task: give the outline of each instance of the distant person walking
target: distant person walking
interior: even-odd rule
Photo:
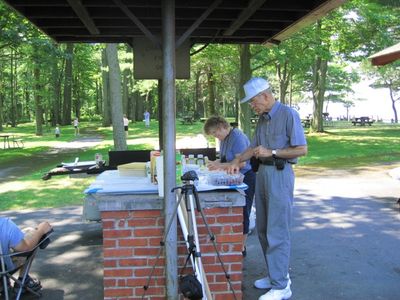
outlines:
[[[58,124],[57,123],[55,130],[55,136],[56,138],[60,137],[60,129]]]
[[[148,127],[150,126],[150,114],[147,110],[144,112],[144,116],[145,126]]]
[[[129,120],[125,114],[123,118],[123,123],[126,136],[127,139],[128,137],[128,132]]]
[[[79,122],[78,118],[75,118],[73,122],[73,125],[75,129],[75,136],[79,135]]]

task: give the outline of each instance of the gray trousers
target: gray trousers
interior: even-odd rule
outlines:
[[[260,165],[257,175],[256,182],[255,202],[256,204],[256,223],[259,239],[263,252],[267,267],[267,274],[270,278],[273,288],[278,289],[284,289],[287,285],[288,280],[287,276],[289,268],[290,252],[290,232],[292,213],[294,186],[294,174],[291,164],[286,163],[284,170],[277,170],[275,166],[264,165]]]

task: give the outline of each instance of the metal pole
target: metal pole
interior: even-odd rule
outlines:
[[[170,192],[176,184],[175,146],[176,130],[175,125],[176,113],[175,68],[175,0],[162,0],[162,30],[163,70],[163,78],[162,83],[163,95],[162,99],[163,107],[163,116],[162,120],[163,128],[163,148],[164,152],[163,156],[164,172],[164,205],[165,227],[169,221],[174,216],[175,198],[175,192]],[[173,300],[178,299],[178,284],[177,261],[177,222],[175,217],[165,241],[165,269],[167,289],[167,299]]]

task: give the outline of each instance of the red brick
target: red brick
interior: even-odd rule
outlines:
[[[114,228],[114,221],[110,220],[104,221],[106,220],[102,221],[102,225],[103,229],[110,229]]]
[[[132,217],[135,218],[153,218],[160,217],[161,215],[161,210],[140,210],[136,211],[132,211]]]
[[[165,296],[166,292],[164,287],[161,287],[157,286],[157,287],[149,285],[149,287],[147,291],[146,290],[146,295],[145,299],[156,299],[156,296],[160,296],[158,297],[164,296],[164,297],[160,298],[166,300]],[[134,289],[134,291],[135,295],[140,296],[143,294],[143,287],[138,287]],[[151,294],[151,298],[150,296]]]
[[[108,277],[125,277],[132,276],[132,270],[130,269],[104,269],[104,277],[108,279]]]
[[[153,226],[157,226],[157,218],[141,218],[139,219],[132,219],[128,220],[128,226],[133,227],[138,227]]]
[[[116,248],[112,249],[103,249],[103,252],[104,258],[111,257],[131,257],[133,249],[127,248],[117,249],[119,248]]]
[[[238,223],[242,223],[243,221],[243,216],[241,215],[232,215],[230,216],[221,216],[217,217],[217,222],[220,223],[233,224]]]
[[[162,237],[152,238],[150,238],[149,236],[148,241],[149,246],[160,246],[161,240],[162,242]]]
[[[104,285],[104,287],[115,287],[116,285],[116,280],[114,279],[104,279],[103,283]]]
[[[233,262],[242,262],[243,260],[242,254],[240,253],[241,254],[237,253],[239,254],[227,254],[222,256],[222,259],[224,263]]]
[[[116,240],[114,239],[103,239],[103,247],[106,248],[114,248],[116,245]]]
[[[144,268],[136,269],[134,271],[134,275],[137,277],[148,277],[150,274],[153,266],[150,266],[149,264],[148,268]],[[164,274],[164,267],[162,266],[160,267],[156,267],[153,272],[153,276],[163,276]],[[158,266],[160,266],[159,264]]]
[[[240,233],[238,232],[242,233],[243,231],[243,224],[239,224],[241,225],[236,225],[232,226],[232,232],[236,233]]]
[[[224,282],[222,283],[209,283],[210,290],[213,292],[224,291],[229,291],[229,288],[228,283]]]
[[[205,208],[203,211],[204,214],[207,215],[216,215],[229,214],[229,208],[227,207],[219,207],[217,208]]]
[[[127,211],[105,211],[107,212],[102,212],[101,215],[102,220],[107,219],[125,219],[129,217],[129,212]]]
[[[109,268],[116,267],[117,265],[117,260],[104,260],[104,264],[103,262],[104,267]]]
[[[141,259],[135,258],[131,258],[133,259],[120,259],[119,261],[119,265],[124,267],[129,266],[147,266],[147,259],[145,258]]]
[[[238,243],[242,243],[243,239],[243,235],[239,234],[231,234],[229,235],[220,235],[216,236],[217,243],[233,243],[237,242]]]
[[[231,265],[230,263],[230,268],[231,272],[241,272],[243,267],[242,263],[232,263]]]
[[[111,238],[124,237],[128,237],[132,235],[132,231],[130,230],[103,230],[103,237],[106,238]]]
[[[127,296],[131,296],[133,295],[133,291],[131,288],[127,288],[121,289],[123,288],[119,288],[117,289],[105,289],[104,292],[104,297],[114,297]]]
[[[134,250],[134,255],[137,256],[156,256],[159,252],[159,248],[142,248],[136,247]]]
[[[148,237],[153,236],[151,237],[158,236],[162,236],[163,232],[163,229],[161,228],[150,228],[144,229],[144,228],[142,229],[135,229],[134,231],[134,235],[140,237]]]
[[[121,247],[129,247],[144,246],[148,246],[148,239],[146,238],[132,238],[128,239],[119,239],[118,241],[118,245]]]

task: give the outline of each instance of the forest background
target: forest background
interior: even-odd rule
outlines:
[[[252,113],[248,105],[239,105],[242,95],[241,85],[252,76],[268,77],[280,101],[294,107],[305,101],[313,102],[312,131],[324,132],[324,112],[329,112],[329,103],[338,102],[349,108],[353,106],[357,96],[351,88],[352,84],[368,78],[373,80],[373,87],[389,89],[391,97],[394,123],[398,123],[396,104],[400,99],[400,61],[378,68],[370,66],[368,56],[400,41],[400,0],[352,0],[280,44],[272,47],[260,45],[194,45],[191,50],[191,79],[176,81],[176,117],[191,116],[195,119],[205,118],[216,114],[235,118],[244,132],[249,134]],[[155,80],[135,80],[133,73],[133,50],[127,44],[56,44],[31,24],[0,1],[0,132],[5,125],[14,127],[22,123],[35,121],[36,135],[43,135],[43,126],[49,123],[53,126],[71,124],[73,118],[77,117],[83,121],[101,121],[103,126],[110,126],[116,117],[122,123],[122,116],[114,115],[112,107],[122,105],[122,111],[133,122],[142,121],[144,111],[148,109],[153,119],[159,119],[159,105],[160,101],[159,82]],[[121,94],[111,95],[113,81],[116,75]],[[117,139],[125,139],[122,131]],[[117,129],[124,130],[121,124]]]

